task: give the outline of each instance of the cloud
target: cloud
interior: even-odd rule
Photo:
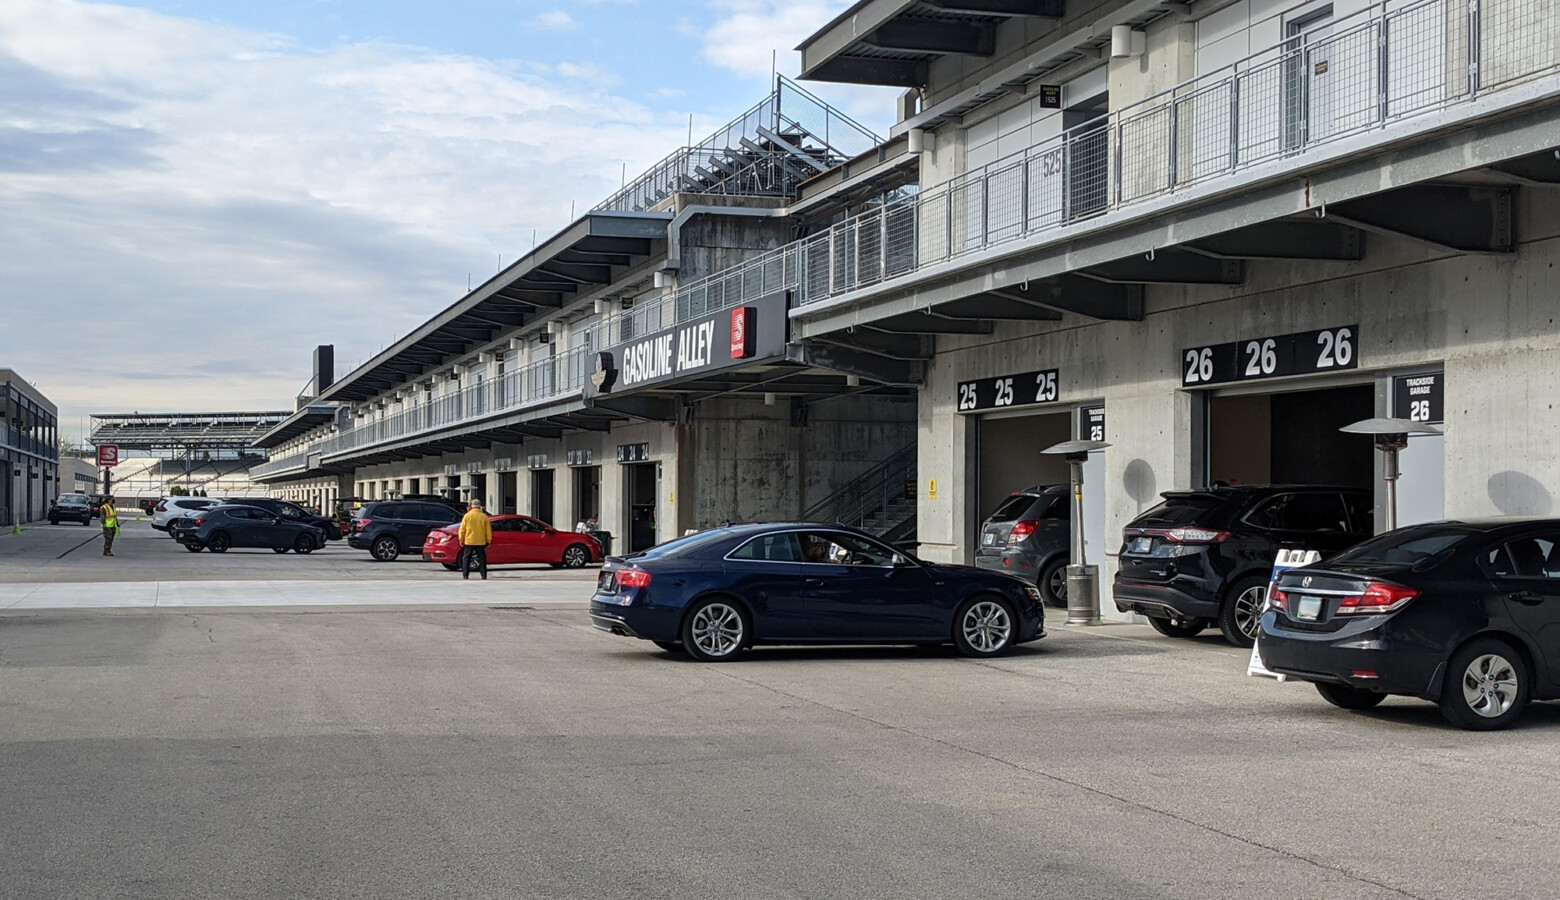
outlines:
[[[532,21],[539,27],[552,30],[572,30],[579,26],[566,10],[554,10],[541,13]]]
[[[621,164],[639,171],[685,140],[686,120],[612,93],[606,81],[586,71],[480,59],[373,42],[306,49],[276,36],[108,5],[47,0],[5,0],[0,10],[0,310],[0,357],[62,405],[62,423],[72,431],[83,413],[120,409],[281,408],[308,378],[309,352],[316,343],[335,343],[341,364],[364,359],[422,322],[496,270],[499,254],[510,260],[564,224],[572,201],[585,209],[618,188]],[[232,359],[217,375],[195,367]]]

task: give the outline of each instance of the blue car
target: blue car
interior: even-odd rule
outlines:
[[[969,657],[991,657],[1044,636],[1043,608],[1037,587],[1015,577],[968,567],[930,564],[884,544],[869,534],[837,525],[767,524],[720,527],[677,539],[628,558],[610,557],[601,571],[589,611],[593,626],[614,634],[650,640],[663,649],[684,652],[701,661],[730,661],[754,644],[861,643],[952,644]]]

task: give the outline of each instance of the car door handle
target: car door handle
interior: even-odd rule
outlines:
[[[1541,604],[1545,600],[1544,596],[1538,594],[1530,591],[1520,591],[1507,594],[1507,599],[1525,605],[1533,606]]]
[[[821,587],[824,583],[824,579],[815,577],[804,578],[804,585],[811,587]]]

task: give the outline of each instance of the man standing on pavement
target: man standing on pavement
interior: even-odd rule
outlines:
[[[100,516],[103,529],[104,539],[103,555],[113,557],[112,546],[118,530],[117,513],[113,505],[113,496],[105,495],[102,499],[100,509]]]
[[[491,525],[479,501],[471,501],[469,510],[461,521],[458,532],[458,540],[461,546],[461,568],[463,579],[468,579],[472,569],[476,567],[484,581],[487,577],[487,561],[486,550],[492,539]]]

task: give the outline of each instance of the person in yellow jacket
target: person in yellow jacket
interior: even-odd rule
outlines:
[[[458,532],[458,540],[461,547],[461,568],[463,579],[468,579],[473,568],[478,570],[483,580],[487,579],[487,559],[486,550],[492,539],[491,524],[479,501],[471,501],[469,509],[461,521]]]
[[[100,509],[100,517],[103,530],[104,540],[103,556],[113,557],[112,546],[118,531],[117,512],[113,505],[113,496],[105,495],[102,499]]]

